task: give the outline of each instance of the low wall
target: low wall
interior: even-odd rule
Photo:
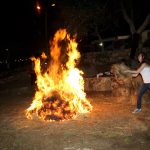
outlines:
[[[103,77],[95,78],[97,77],[93,78],[85,78],[85,91],[111,91],[112,90],[111,79],[110,77]]]
[[[142,80],[140,76],[136,79],[132,80],[127,80],[125,83],[121,82],[114,77],[112,76],[106,76],[108,77],[103,77],[95,78],[97,77],[91,78],[86,78],[84,79],[85,83],[85,91],[88,92],[94,91],[99,92],[105,92],[103,91],[110,92],[111,94],[111,96],[116,98],[116,102],[129,102],[133,104],[137,103],[136,102],[137,92],[139,87],[142,82]]]

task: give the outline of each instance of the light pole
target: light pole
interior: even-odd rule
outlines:
[[[47,20],[48,16],[47,11],[47,7],[45,6],[46,7],[43,6],[44,20],[44,29],[45,43],[44,41],[45,44],[46,52],[48,52],[48,42],[47,31],[48,33],[47,25],[48,21]],[[40,14],[42,10],[42,8],[40,4],[38,2],[36,5],[37,12]]]
[[[45,34],[44,32],[45,39],[45,43],[46,53],[49,54],[48,43],[49,43],[48,38],[48,9],[46,5],[40,5],[39,1],[38,3],[37,1],[36,7],[37,11],[39,14],[42,13],[43,10],[44,18],[44,30]],[[52,2],[51,7],[55,7],[56,5],[57,4],[53,3]]]

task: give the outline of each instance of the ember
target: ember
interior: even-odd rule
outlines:
[[[31,119],[33,114],[36,113],[38,117],[44,120],[50,121],[54,121],[67,120],[76,117],[77,113],[85,113],[91,111],[92,107],[90,103],[86,98],[86,95],[84,91],[84,81],[82,76],[83,72],[75,67],[77,62],[80,57],[80,54],[77,49],[77,44],[75,38],[71,38],[69,34],[67,33],[65,29],[59,29],[56,33],[51,44],[50,53],[50,61],[49,65],[44,72],[41,64],[41,59],[33,57],[31,61],[34,61],[35,67],[34,69],[37,77],[37,90],[34,97],[31,105],[26,111],[26,116]],[[60,46],[62,41],[65,41],[67,46],[66,46],[65,50]],[[42,59],[47,59],[46,55],[42,53]]]

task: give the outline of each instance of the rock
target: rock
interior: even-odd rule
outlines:
[[[116,77],[108,76],[101,76],[103,77],[95,78],[85,78],[85,91],[100,91],[98,92],[110,91],[112,97],[115,97],[116,102],[120,103],[124,102],[128,102],[134,105],[136,104],[137,98],[137,88],[134,88],[132,82],[128,80],[124,80],[124,82],[120,82],[119,79],[114,78]]]
[[[112,90],[111,85],[111,78],[109,77],[101,77],[97,78],[85,78],[85,91],[111,91]]]

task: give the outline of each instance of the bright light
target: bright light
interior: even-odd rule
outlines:
[[[38,10],[42,9],[41,8],[38,4],[36,8],[38,9],[36,10]]]
[[[54,4],[50,5],[54,7],[55,5],[55,3],[52,3]]]
[[[100,44],[99,42],[99,46],[103,46],[103,45],[102,41]]]

